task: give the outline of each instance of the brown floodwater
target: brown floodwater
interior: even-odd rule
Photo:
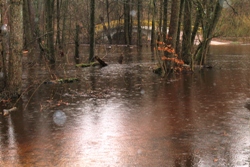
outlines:
[[[30,68],[25,66],[23,76],[25,92],[17,106],[19,110],[11,112],[8,116],[0,116],[0,166],[11,167],[33,166],[84,167],[173,167],[250,167],[250,111],[243,106],[250,100],[250,50],[249,45],[221,45],[211,47],[208,63],[214,68],[198,70],[194,73],[190,73],[163,78],[153,73],[152,68],[157,61],[154,57],[149,48],[144,48],[141,52],[137,52],[136,48],[130,49],[120,49],[114,48],[110,50],[102,49],[98,50],[98,55],[106,60],[109,65],[103,68],[94,67],[84,68],[75,68],[70,58],[64,57],[60,61],[60,65],[48,71],[43,64],[37,63]],[[60,78],[71,77],[78,77],[80,82],[57,84],[42,84],[50,78],[51,74]],[[118,64],[116,60],[122,52],[124,56],[123,64]],[[87,55],[82,54],[82,61],[87,59]]]

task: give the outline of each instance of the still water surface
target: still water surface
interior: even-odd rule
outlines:
[[[226,167],[250,167],[250,112],[244,106],[250,98],[250,69],[250,48],[246,45],[222,45],[211,47],[210,55],[208,61],[214,68],[200,70],[194,73],[173,76],[171,79],[162,78],[152,72],[152,65],[156,61],[148,49],[138,54],[136,50],[129,52],[124,52],[124,64],[119,64],[113,59],[106,56],[105,60],[110,60],[108,66],[101,69],[97,68],[71,68],[75,65],[66,65],[53,72],[60,77],[68,76],[72,77],[76,76],[80,78],[80,82],[69,84],[40,84],[47,76],[44,67],[37,65],[35,69],[29,70],[24,70],[24,87],[34,84],[33,89],[24,94],[22,103],[18,105],[18,110],[5,117],[0,116],[0,166],[28,166],[60,166],[113,167],[164,167]],[[113,58],[120,54],[113,50]],[[32,81],[40,79],[39,83],[35,83]]]

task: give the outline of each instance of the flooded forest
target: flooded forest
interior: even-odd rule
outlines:
[[[0,166],[13,167],[33,166],[40,167],[61,166],[70,167],[159,167],[250,167],[250,63],[249,12],[250,2],[241,0],[83,0],[48,0],[44,1],[34,0],[0,0],[0,146]]]

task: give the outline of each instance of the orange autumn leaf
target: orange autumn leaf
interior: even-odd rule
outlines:
[[[28,50],[23,50],[24,55],[25,54],[28,53]]]
[[[169,59],[165,56],[162,56],[161,59],[163,60],[167,60]]]
[[[163,43],[165,42],[160,41],[156,42],[161,45],[166,43]]]
[[[159,51],[163,51],[165,49],[163,47],[159,47],[157,48]]]

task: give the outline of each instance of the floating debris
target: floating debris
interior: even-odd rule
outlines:
[[[3,116],[7,116],[8,115],[13,111],[17,110],[17,107],[13,107],[9,109],[3,109]]]

